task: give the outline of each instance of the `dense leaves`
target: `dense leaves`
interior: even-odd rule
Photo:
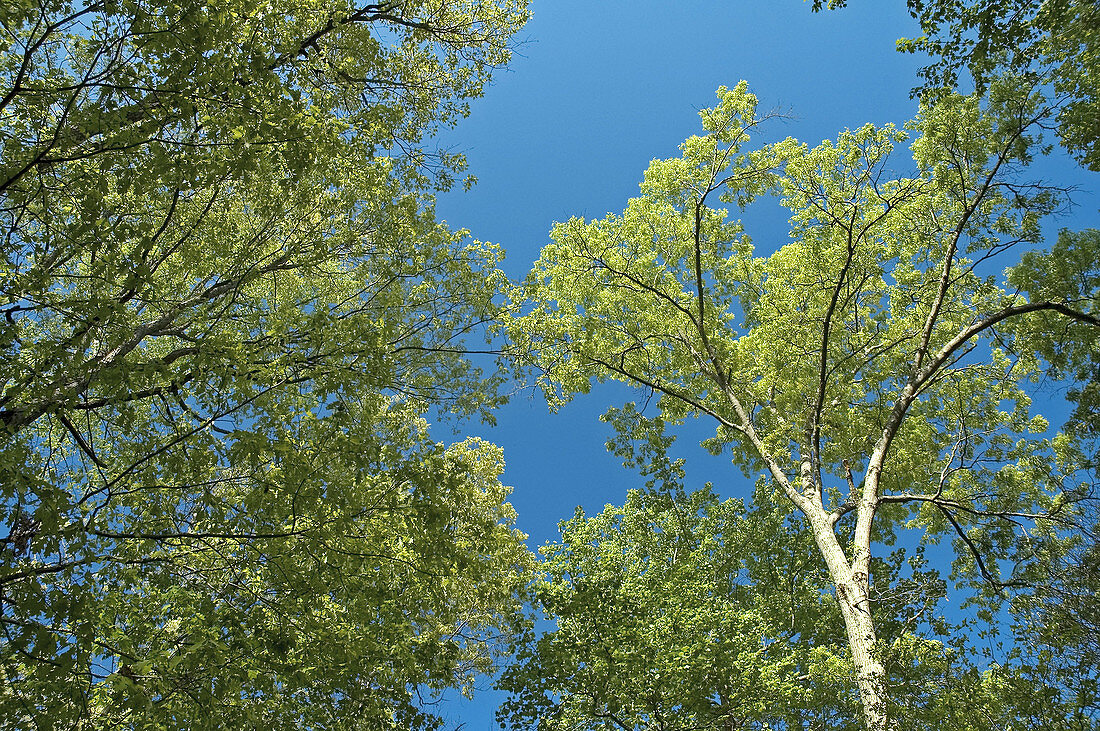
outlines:
[[[532,305],[516,330],[544,370],[544,386],[553,403],[589,389],[592,379],[617,379],[651,391],[665,420],[709,417],[717,430],[706,444],[715,454],[725,452],[748,474],[763,471],[810,532],[835,588],[869,729],[892,726],[881,635],[870,590],[874,555],[903,529],[914,528],[920,541],[955,540],[957,578],[975,577],[996,589],[1013,584],[1011,561],[1029,523],[1051,532],[1073,525],[1075,494],[1065,494],[1062,478],[1079,470],[1070,439],[1046,440],[1047,421],[1031,408],[1032,383],[1045,368],[1039,353],[1015,347],[1011,329],[1046,317],[1068,332],[1097,328],[1095,286],[1037,292],[1031,299],[994,272],[1040,242],[1040,220],[1059,205],[1060,191],[1020,181],[1052,109],[1028,84],[1006,79],[984,97],[944,96],[904,130],[868,125],[810,149],[791,140],[750,147],[749,140],[764,124],[745,85],[719,90],[719,105],[701,112],[704,134],[685,141],[681,157],[653,162],[625,212],[595,221],[573,220],[557,225],[523,292]],[[742,224],[717,203],[740,209],[770,190],[791,210],[791,240],[769,257],[756,257]],[[909,140],[913,153],[911,175],[897,176],[893,148]]]
[[[830,579],[809,532],[784,508],[785,499],[761,481],[747,510],[739,501],[718,499],[710,486],[688,494],[682,489],[682,460],[669,460],[661,420],[647,420],[630,404],[608,413],[620,432],[610,445],[631,464],[654,476],[646,489],[628,492],[626,502],[589,518],[581,511],[561,525],[562,541],[543,547],[542,575],[532,588],[532,601],[545,620],[516,645],[516,659],[497,684],[509,694],[498,715],[508,728],[569,729],[863,729],[842,625],[829,592]],[[1068,592],[1070,576],[1063,577],[1060,603],[1052,612],[1022,595],[1020,603],[1046,619],[1030,614],[999,643],[991,645],[985,627],[964,619],[946,603],[946,584],[923,547],[893,549],[873,561],[873,597],[896,729],[1089,728],[1090,694],[1095,687],[1095,646],[1088,638],[1060,636],[1067,624],[1079,630],[1084,624],[1072,614],[1090,605],[1087,591]],[[1078,575],[1088,571],[1088,562],[1073,565]],[[1064,658],[1051,650],[1076,648]]]
[[[1065,203],[1065,191],[1027,182],[1027,165],[1053,129],[1086,166],[1097,167],[1095,3],[909,3],[927,35],[902,46],[935,54],[920,116],[904,128],[865,126],[811,148],[792,140],[756,144],[767,125],[745,83],[723,90],[677,158],[654,161],[622,214],[558,224],[531,277],[506,305],[499,249],[437,223],[432,198],[464,173],[462,157],[432,148],[432,133],[465,115],[526,18],[525,0],[24,1],[0,9],[0,728],[430,728],[442,725],[429,704],[443,688],[467,689],[509,647],[517,660],[499,682],[511,694],[500,718],[515,728],[858,728],[892,728],[1097,727],[1096,501],[1100,239],[1095,231],[1067,233],[1043,252],[1041,220]],[[491,415],[503,401],[494,327],[515,308],[514,343],[541,367],[543,387],[555,406],[606,378],[629,382],[654,396],[660,419],[629,407],[608,412],[614,451],[649,479],[620,506],[566,521],[536,580],[506,496],[501,450],[475,438],[440,444],[427,419]],[[664,426],[708,418],[716,431],[704,444],[758,482],[751,501],[720,500],[711,488],[687,493]],[[737,217],[762,195],[777,195],[791,212],[790,240],[761,258]],[[1048,379],[1070,381],[1075,414],[1057,437],[1033,404]],[[944,621],[943,601],[956,587],[970,593],[977,620]],[[965,97],[945,91],[965,66],[983,94]],[[520,589],[553,626],[523,627]],[[929,565],[940,541],[954,544],[953,571]],[[999,655],[995,627],[1003,619],[1012,643]]]
[[[418,727],[435,723],[417,698],[489,667],[501,632],[509,631],[526,556],[500,481],[502,457],[492,445],[469,440],[447,447],[429,438],[424,413],[485,414],[498,403],[496,370],[486,373],[466,355],[498,313],[499,252],[435,222],[430,189],[448,187],[463,161],[430,149],[430,133],[458,118],[508,52],[508,39],[525,19],[523,2],[207,2],[22,2],[0,8],[0,285],[5,326],[0,332],[0,425],[0,557],[0,727]]]
[[[899,50],[927,55],[932,61],[921,71],[925,81],[920,93],[931,96],[973,82],[980,91],[1004,74],[1026,75],[1036,83],[1046,85],[1051,97],[1063,105],[1056,119],[1061,142],[1085,167],[1100,171],[1100,121],[1095,110],[1100,99],[1100,44],[1096,30],[1100,25],[1100,6],[1093,0],[1046,0],[1024,3],[1013,0],[906,0],[910,14],[920,23],[921,37],[898,40]],[[814,0],[813,9],[844,7],[847,0]],[[971,78],[959,79],[964,72]]]
[[[828,719],[847,716],[836,709],[853,700],[853,687],[835,667],[843,662],[843,629],[821,590],[828,582],[805,531],[794,538],[784,535],[783,515],[775,510],[747,516],[739,502],[719,500],[710,489],[691,493],[663,491],[632,491],[621,508],[609,506],[597,516],[578,515],[562,524],[562,541],[542,548],[544,578],[535,586],[535,602],[557,628],[521,647],[518,663],[508,669],[499,685],[513,694],[500,714],[513,728],[564,729],[664,729],[789,727],[835,727]]]

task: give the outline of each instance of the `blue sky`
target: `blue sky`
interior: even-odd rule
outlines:
[[[916,84],[920,58],[896,53],[895,40],[918,32],[902,0],[853,0],[842,11],[814,14],[803,0],[536,0],[513,62],[473,105],[472,115],[442,139],[445,145],[465,152],[478,184],[470,191],[441,196],[437,213],[453,227],[469,229],[474,237],[503,245],[508,255],[505,268],[514,279],[522,278],[538,255],[552,223],[575,216],[597,218],[624,209],[651,158],[676,156],[678,143],[699,130],[697,111],[713,104],[715,88],[746,79],[764,109],[777,109],[791,115],[771,129],[775,138],[793,136],[811,145],[868,122],[902,124],[917,112],[908,92]],[[603,450],[609,431],[597,418],[609,406],[634,397],[628,389],[610,386],[595,389],[553,415],[537,393],[519,393],[500,414],[497,428],[468,425],[463,428],[503,446],[520,529],[529,534],[532,548],[556,538],[558,521],[571,517],[577,504],[594,513],[608,503],[618,504],[641,481]],[[1052,228],[1098,226],[1100,176],[1085,174],[1063,158],[1043,163],[1043,176],[1081,186],[1073,216],[1053,223]],[[722,495],[741,496],[751,487],[733,466],[695,449],[686,435],[680,440],[689,465],[689,488],[711,480]],[[482,692],[471,702],[448,701],[441,709],[453,724],[464,723],[466,731],[498,728],[491,718],[500,696]],[[744,218],[759,253],[768,253],[787,240],[786,217],[774,206],[764,206]]]

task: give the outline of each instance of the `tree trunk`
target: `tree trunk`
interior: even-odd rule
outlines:
[[[887,688],[885,671],[875,648],[877,640],[869,599],[869,578],[865,573],[854,570],[848,561],[832,527],[820,515],[816,521],[812,515],[811,522],[816,543],[825,559],[836,589],[836,596],[844,621],[865,720],[868,731],[889,731],[893,728],[886,710]]]
[[[856,588],[857,581],[842,583],[836,585],[837,597],[845,623],[849,645],[852,654],[853,666],[868,731],[887,731],[892,728],[886,710],[887,691],[885,671],[875,648],[877,638],[865,587]]]

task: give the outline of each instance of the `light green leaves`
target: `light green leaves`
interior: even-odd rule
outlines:
[[[679,158],[651,163],[637,198],[631,199],[622,214],[558,224],[522,291],[529,307],[516,324],[517,339],[536,354],[552,405],[588,389],[592,380],[615,379],[656,396],[661,419],[673,425],[691,416],[714,420],[715,436],[704,443],[714,454],[725,453],[748,475],[764,473],[814,540],[836,589],[869,728],[888,729],[887,659],[876,639],[920,650],[902,634],[875,634],[890,625],[869,610],[879,542],[891,543],[900,530],[917,529],[927,541],[950,535],[959,551],[956,578],[1001,586],[1027,520],[1044,530],[1059,519],[1060,471],[1080,468],[1056,459],[1041,416],[1032,409],[1032,385],[1043,373],[1043,359],[1090,343],[1097,294],[1087,272],[1065,287],[1051,257],[1030,254],[1009,280],[995,274],[1039,241],[1039,222],[1060,200],[1055,190],[1019,182],[1050,109],[1026,87],[1005,82],[994,85],[988,98],[950,96],[928,107],[905,130],[867,125],[809,149],[791,140],[749,147],[762,122],[744,85],[721,90],[718,107],[701,112],[705,134],[687,139]],[[756,257],[741,221],[734,218],[755,196],[776,192],[791,211],[791,240],[766,256]],[[1067,346],[1003,337],[1013,329],[1041,322],[1067,335]],[[1065,239],[1062,261],[1091,262],[1090,241]],[[658,460],[646,469],[657,481],[675,478],[678,466]],[[615,446],[622,451],[634,415],[625,410],[610,417],[623,431]],[[913,164],[902,165],[895,150],[912,136]],[[664,443],[650,439],[643,453]]]
[[[431,194],[464,168],[461,158],[431,151],[431,133],[459,117],[509,51],[509,37],[527,17],[521,1],[394,4],[181,2],[151,5],[126,1],[80,7],[54,2],[4,12],[8,45],[0,57],[0,283],[5,324],[0,337],[0,522],[8,528],[0,548],[2,717],[20,726],[353,728],[418,727],[434,723],[416,700],[489,668],[516,614],[516,595],[529,561],[506,501],[499,451],[474,442],[448,447],[429,438],[423,414],[486,415],[502,401],[497,364],[474,362],[464,353],[500,315],[500,251],[436,222]]]
[[[1094,3],[1071,0],[1059,0],[1022,7],[1012,2],[965,3],[910,2],[910,11],[920,23],[925,35],[920,38],[899,40],[899,50],[928,53],[933,62],[921,72],[927,80],[924,91],[934,94],[941,88],[957,87],[960,71],[967,70],[981,89],[995,83],[999,75],[1018,75],[1031,79],[1035,88],[1048,83],[1053,92],[1048,97],[1058,105],[1057,119],[1063,144],[1087,167],[1095,170],[1098,164],[1096,124],[1087,120],[1095,104],[1100,64],[1093,30],[1099,18]]]
[[[828,652],[829,608],[819,591],[824,577],[817,563],[808,559],[807,535],[778,539],[783,529],[781,515],[764,510],[748,515],[738,501],[721,501],[708,489],[691,493],[669,489],[630,492],[623,507],[608,506],[597,516],[578,515],[562,524],[562,541],[542,548],[544,577],[532,587],[535,607],[556,623],[553,629],[518,646],[518,663],[506,671],[499,685],[512,694],[499,715],[512,728],[566,729],[717,727],[733,723],[750,727],[826,717],[851,690],[818,673]],[[807,702],[813,692],[833,693],[831,709],[813,708]],[[812,638],[820,639],[811,657]]]

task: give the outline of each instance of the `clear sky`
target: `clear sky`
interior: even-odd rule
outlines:
[[[479,182],[471,192],[450,193],[440,199],[437,213],[454,228],[468,228],[476,238],[495,242],[507,249],[506,271],[519,280],[535,261],[553,222],[576,216],[595,218],[624,209],[651,158],[676,156],[678,143],[699,131],[697,110],[714,104],[716,88],[746,79],[764,109],[777,109],[791,116],[772,127],[773,138],[792,136],[811,145],[868,122],[904,124],[917,110],[908,92],[918,81],[919,59],[895,51],[895,39],[919,32],[901,0],[851,0],[844,10],[816,14],[801,0],[533,0],[531,18],[512,63],[473,106],[472,116],[444,137],[445,145],[464,151]],[[519,393],[500,414],[497,428],[463,425],[463,432],[477,434],[503,446],[520,529],[529,534],[532,549],[557,538],[557,522],[570,517],[578,504],[593,514],[609,503],[619,504],[640,481],[603,450],[609,431],[597,418],[607,407],[636,397],[626,389],[607,385],[551,415],[538,393]],[[1063,159],[1044,163],[1043,177],[1082,186],[1072,217],[1055,222],[1051,228],[1100,226],[1100,176],[1085,174]],[[688,460],[688,488],[710,480],[723,496],[745,496],[750,486],[734,467],[699,450],[685,433],[681,447]],[[499,728],[492,719],[499,695],[480,691],[473,702],[447,700],[440,709],[452,724],[470,731]],[[769,253],[787,240],[786,216],[775,206],[753,209],[744,221],[759,253]]]

